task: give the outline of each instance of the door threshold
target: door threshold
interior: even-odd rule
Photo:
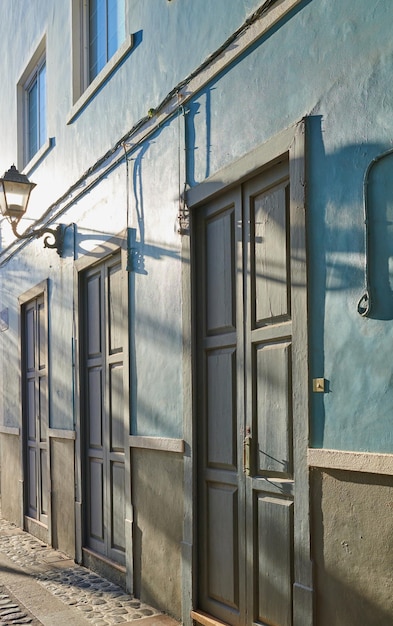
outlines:
[[[126,587],[126,567],[86,547],[82,547],[82,562],[84,566],[123,588],[125,591]]]
[[[192,610],[190,614],[192,619],[203,626],[229,626],[228,623],[213,617],[208,614],[198,610]]]
[[[49,537],[48,526],[42,522],[36,519],[32,518],[25,514],[24,519],[24,530],[38,539],[44,543],[50,544]]]

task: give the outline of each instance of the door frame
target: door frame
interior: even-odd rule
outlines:
[[[128,316],[129,304],[129,276],[127,268],[127,229],[116,236],[110,238],[82,256],[74,262],[74,307],[75,311],[74,332],[74,358],[75,420],[76,439],[75,444],[75,531],[76,561],[82,564],[83,556],[82,549],[84,545],[84,504],[83,500],[84,492],[83,454],[84,448],[84,430],[81,420],[81,371],[79,338],[80,326],[82,312],[80,308],[80,283],[83,272],[100,264],[110,257],[120,253],[122,272],[126,282],[126,288],[123,293],[123,306],[126,337],[124,348],[124,371],[123,375],[124,407],[124,427],[125,471],[125,535],[126,539],[125,560],[127,590],[132,593],[133,585],[132,528],[131,480],[130,473],[130,449],[129,442],[130,420],[129,375],[129,320]]]
[[[307,463],[307,455],[309,440],[309,397],[307,295],[306,212],[306,141],[307,119],[305,118],[273,137],[265,143],[227,166],[195,187],[187,190],[186,199],[191,221],[191,233],[193,229],[192,213],[202,204],[213,199],[217,195],[248,180],[285,157],[289,159],[290,199],[299,227],[293,231],[297,248],[304,251],[304,256],[292,271],[292,283],[298,285],[296,300],[293,304],[293,333],[294,349],[298,352],[300,365],[293,374],[293,388],[299,390],[293,400],[293,417],[294,459],[295,502],[294,517],[294,573],[293,596],[293,626],[313,626],[313,574],[312,570],[310,528],[309,469]],[[191,595],[188,603],[191,619],[209,625],[209,617],[199,614],[197,608],[197,488],[197,454],[192,452],[192,463],[185,467],[185,483],[194,486],[190,513],[194,522],[187,527],[192,529],[185,541],[189,539],[192,549],[191,571],[189,577]],[[196,396],[192,400],[192,414],[184,427],[194,450],[196,439]],[[187,286],[183,280],[183,295],[187,300],[194,297],[191,285],[195,284],[192,240],[191,242],[189,280]],[[191,303],[192,357],[192,371],[193,389],[196,390],[196,358],[194,308]],[[189,253],[190,241],[184,244],[184,252]]]
[[[49,279],[45,279],[18,297],[19,311],[19,361],[21,366],[20,387],[21,426],[20,449],[21,464],[23,475],[22,487],[21,518],[21,527],[48,544],[52,546],[52,514],[51,507],[52,503],[51,482],[51,457],[50,432],[50,410],[51,406],[50,395],[50,379],[51,381],[50,356],[49,317]],[[26,427],[24,415],[24,392],[23,369],[24,348],[22,347],[22,343],[24,334],[23,323],[22,307],[32,300],[33,300],[43,295],[45,312],[46,352],[47,374],[47,407],[48,413],[47,436],[47,443],[48,447],[47,456],[48,488],[48,520],[46,525],[27,516],[26,511],[27,485],[26,487],[27,471],[26,448]]]

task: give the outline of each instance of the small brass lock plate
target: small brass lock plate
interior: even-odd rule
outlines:
[[[313,381],[313,392],[325,393],[325,379],[323,378],[314,378]]]

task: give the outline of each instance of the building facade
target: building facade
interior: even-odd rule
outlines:
[[[390,3],[378,0],[196,0],[67,0],[14,0],[2,15],[0,45],[3,73],[0,107],[2,171],[14,165],[34,183],[26,214],[11,228],[12,216],[2,216],[0,259],[0,430],[2,515],[82,563],[113,578],[139,597],[186,624],[248,626],[255,623],[283,626],[382,625],[392,624],[393,391],[389,340],[393,335],[391,214],[393,209],[393,121],[390,85],[393,50]]]

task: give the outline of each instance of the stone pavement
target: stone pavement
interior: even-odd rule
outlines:
[[[139,621],[141,626],[179,626],[178,622],[127,594],[119,587],[89,570],[76,564],[65,555],[48,547],[47,545],[0,517],[0,626],[26,624],[33,626],[83,626],[89,624],[95,626],[105,626],[115,624],[135,624]]]

